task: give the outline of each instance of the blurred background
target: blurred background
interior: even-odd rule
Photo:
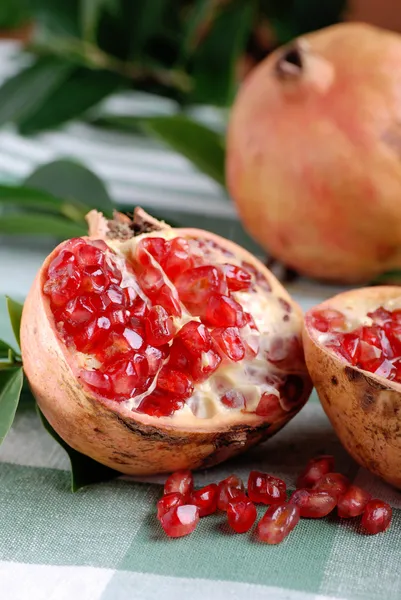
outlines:
[[[85,232],[84,214],[93,206],[110,215],[116,206],[128,212],[139,203],[157,216],[179,225],[194,224],[212,229],[239,242],[261,255],[260,250],[243,230],[226,190],[224,170],[226,122],[237,90],[248,73],[274,49],[301,34],[347,20],[362,20],[401,31],[401,12],[397,0],[249,0],[3,0],[0,4],[0,195],[0,264],[6,256],[9,270],[15,252],[15,269],[19,269],[21,238],[27,246],[34,235],[33,255],[24,262],[26,284],[18,282],[19,295],[24,293],[44,253],[58,240]]]

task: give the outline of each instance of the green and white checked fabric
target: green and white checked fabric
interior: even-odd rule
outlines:
[[[197,486],[219,480],[234,471],[245,478],[251,469],[259,469],[282,477],[292,489],[296,476],[308,458],[318,453],[334,453],[338,468],[371,493],[388,501],[394,508],[393,524],[386,534],[370,537],[361,534],[353,520],[340,522],[333,516],[320,521],[304,520],[284,543],[274,548],[259,544],[251,536],[231,534],[221,514],[203,519],[193,535],[179,540],[168,540],[155,519],[155,504],[161,492],[162,478],[139,482],[126,478],[87,488],[72,495],[69,485],[68,461],[64,452],[43,429],[32,406],[21,404],[13,428],[0,449],[0,598],[6,600],[177,600],[243,600],[401,600],[401,494],[357,466],[341,447],[314,394],[303,410],[276,438],[229,463],[195,475]],[[208,226],[249,245],[230,205],[213,183],[194,171],[183,159],[142,138],[101,132],[77,122],[59,132],[42,135],[30,140],[21,138],[10,128],[0,131],[0,178],[6,181],[19,180],[37,164],[59,156],[74,156],[81,159],[105,179],[114,197],[122,204],[140,203],[177,222]],[[0,238],[0,293],[23,299],[41,262],[51,248],[51,241],[28,245]],[[338,290],[302,281],[292,286],[290,291],[305,309]],[[0,45],[0,79],[13,71],[8,62],[17,49],[12,44]],[[0,337],[13,341],[4,303],[0,302]],[[127,104],[126,97],[111,100],[117,108]],[[160,102],[154,110],[168,110]]]

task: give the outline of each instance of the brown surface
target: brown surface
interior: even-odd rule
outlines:
[[[401,32],[401,7],[400,0],[348,0],[349,8],[346,15],[347,20],[359,21],[363,21],[395,31]]]

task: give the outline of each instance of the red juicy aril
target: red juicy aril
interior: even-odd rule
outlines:
[[[21,332],[24,367],[41,409],[55,430],[74,448],[109,466],[126,473],[152,473],[212,465],[240,452],[274,433],[298,412],[309,396],[311,384],[301,351],[302,313],[275,278],[257,259],[235,244],[205,231],[169,228],[138,209],[133,221],[117,213],[115,220],[107,221],[97,212],[89,215],[90,237],[70,240],[58,246],[46,260],[37,277],[25,304]]]
[[[401,426],[401,288],[393,286],[384,286],[359,289],[345,292],[326,301],[308,312],[305,317],[304,346],[308,368],[324,408],[344,446],[357,462],[396,487],[401,488],[400,456],[401,452],[401,438],[398,433]]]

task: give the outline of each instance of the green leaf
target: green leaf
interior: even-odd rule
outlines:
[[[54,36],[79,36],[79,6],[80,0],[28,0],[31,10],[35,17],[35,23],[38,28],[48,30]]]
[[[193,5],[189,14],[186,19],[186,29],[184,33],[183,41],[181,47],[181,60],[187,58],[196,48],[198,44],[200,31],[203,25],[207,25],[207,24],[217,9],[218,8],[216,3],[209,0],[197,0]]]
[[[79,237],[87,234],[87,229],[84,225],[80,225],[59,217],[42,214],[17,213],[15,214],[0,215],[0,234],[14,235],[18,234],[29,235],[47,235],[62,239],[67,239],[73,237]]]
[[[0,185],[0,204],[21,208],[26,208],[34,211],[39,210],[55,214],[61,214],[71,219],[79,222],[83,222],[85,216],[91,208],[76,201],[67,201],[52,195],[44,191],[34,189],[23,186]]]
[[[7,307],[13,331],[15,337],[19,347],[20,347],[20,330],[21,320],[23,308],[23,304],[20,303],[7,296],[6,299]]]
[[[156,38],[163,29],[163,25],[165,21],[166,13],[172,0],[153,0],[150,2],[147,0],[136,0],[136,16],[135,20],[132,24],[133,28],[130,47],[130,58],[135,58],[141,55],[146,55],[145,51],[146,45],[151,38]]]
[[[38,58],[34,64],[6,81],[0,89],[0,126],[10,121],[18,123],[21,120],[26,118],[34,112],[52,92],[56,88],[68,77],[72,69],[72,65],[62,60],[52,57]]]
[[[81,0],[80,5],[80,17],[82,34],[85,40],[94,43],[96,42],[96,30],[102,13],[107,11],[112,14],[118,13],[119,4],[117,0]]]
[[[20,397],[23,381],[23,372],[22,368],[13,368],[6,370],[0,370],[0,444],[2,443],[12,425],[18,405]]]
[[[0,339],[0,359],[8,358],[9,356],[9,352],[14,350],[7,343]]]
[[[81,488],[85,486],[102,482],[121,476],[121,473],[114,470],[101,464],[87,456],[71,448],[58,434],[52,427],[38,407],[37,408],[38,414],[45,428],[52,437],[62,446],[69,456],[71,467],[71,487],[73,492],[77,491]]]
[[[237,61],[245,51],[255,14],[255,1],[232,0],[220,13],[215,19],[212,28],[205,39],[199,46],[193,60],[193,69],[191,73],[195,81],[195,89],[190,100],[197,103],[209,103],[224,106],[231,105],[236,89],[235,73]]]
[[[381,285],[388,284],[397,285],[401,285],[401,270],[394,269],[377,276],[371,283],[373,285]]]
[[[78,68],[49,95],[36,111],[30,113],[27,118],[19,121],[19,129],[22,134],[26,135],[57,127],[63,123],[81,115],[121,87],[126,83],[123,77],[107,71],[93,70],[81,67]]]
[[[57,160],[37,168],[24,182],[27,186],[44,191],[59,197],[78,202],[91,208],[96,208],[102,211],[107,216],[111,218],[114,206],[103,182],[91,171],[79,163],[69,160]]]
[[[225,160],[225,151],[221,140],[218,134],[208,128],[181,115],[165,116],[142,119],[140,121],[145,130],[156,136],[171,146],[173,149],[182,154],[188,159],[200,170],[212,178],[224,187],[225,183],[225,172],[224,168]],[[118,121],[121,123],[121,116]]]

